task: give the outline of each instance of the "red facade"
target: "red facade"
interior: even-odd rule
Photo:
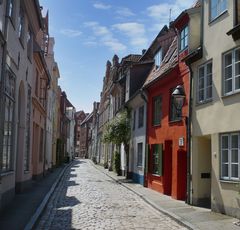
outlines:
[[[187,123],[189,95],[189,70],[184,61],[180,60],[188,54],[188,50],[187,48],[180,53],[178,51],[179,47],[178,42],[180,37],[176,37],[168,52],[164,58],[159,70],[153,70],[146,82],[145,89],[148,94],[147,114],[148,118],[147,125],[147,141],[148,145],[147,166],[147,171],[145,177],[145,184],[149,187],[161,193],[172,196],[174,199],[185,200],[186,196],[187,168]],[[186,99],[182,109],[182,117],[176,120],[171,119],[172,90],[176,88],[177,85],[182,85],[185,91]],[[159,96],[161,97],[161,119],[160,124],[154,126],[154,98]],[[159,157],[161,157],[161,173],[155,173],[154,168],[156,163],[156,159],[159,161]],[[154,149],[157,144],[159,146],[161,154],[156,158]],[[188,17],[183,17],[184,22],[180,21],[181,23],[180,29],[186,25],[188,21]]]

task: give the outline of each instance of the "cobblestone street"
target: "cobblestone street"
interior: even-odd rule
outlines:
[[[185,229],[173,220],[165,215],[155,210],[134,193],[130,191],[99,171],[87,160],[76,160],[72,166],[73,167],[68,168],[53,195],[45,211],[38,224],[37,229],[121,229]]]

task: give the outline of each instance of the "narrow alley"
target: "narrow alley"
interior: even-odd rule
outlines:
[[[89,160],[75,160],[71,167],[67,169],[59,184],[51,198],[46,209],[37,226],[36,229],[121,229],[186,229],[167,216],[155,210],[135,194],[119,184],[95,168]]]

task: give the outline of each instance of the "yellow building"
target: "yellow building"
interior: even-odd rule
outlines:
[[[201,47],[202,51],[202,58],[196,61],[191,64],[193,81],[192,106],[192,147],[191,172],[192,176],[191,185],[191,203],[195,205],[204,206],[209,206],[214,211],[223,213],[240,218],[240,195],[238,186],[240,182],[240,96],[240,58],[239,21],[240,17],[239,13],[240,1],[221,0],[223,1],[203,0],[202,5]]]

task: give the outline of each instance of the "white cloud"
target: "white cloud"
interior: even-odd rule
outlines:
[[[119,39],[114,38],[113,34],[112,33],[107,27],[103,26],[101,26],[98,22],[92,21],[90,22],[85,22],[84,25],[86,27],[91,28],[95,36],[99,38],[97,43],[101,45],[101,44],[109,48],[115,52],[120,52],[126,50],[127,47],[118,40]]]
[[[176,0],[175,3],[171,4],[166,3],[162,3],[155,5],[149,6],[147,9],[147,15],[163,23],[167,23],[169,22],[170,12],[171,9],[171,20],[175,19],[182,11],[186,9],[191,7],[194,4],[195,0],[183,0],[185,1],[180,0]]]
[[[95,3],[93,4],[94,8],[104,10],[110,9],[111,7],[111,5],[109,5],[102,3],[98,2],[100,3]]]
[[[86,41],[83,43],[87,46],[93,46],[97,45],[97,42],[95,41]]]
[[[121,23],[113,25],[113,29],[114,28],[125,34],[130,40],[131,45],[138,47],[145,47],[147,44],[147,39],[145,33],[145,29],[144,25],[139,23],[134,22],[130,22],[128,23]]]
[[[126,17],[134,16],[135,15],[129,8],[123,7],[121,7],[117,9],[116,12],[119,16]]]
[[[157,33],[161,31],[161,30],[164,26],[166,24],[160,23],[155,23],[155,25],[154,23],[150,29],[149,27],[149,31],[156,32],[157,32]]]
[[[60,32],[62,34],[69,37],[77,37],[81,35],[83,33],[79,30],[69,29],[61,29]]]

